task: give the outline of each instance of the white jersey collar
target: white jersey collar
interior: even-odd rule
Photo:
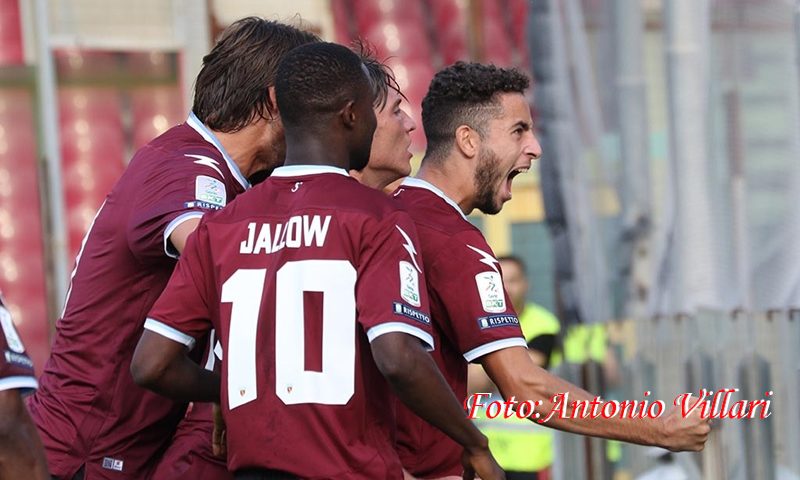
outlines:
[[[459,207],[457,203],[444,194],[439,188],[428,182],[419,178],[407,177],[402,181],[401,187],[404,186],[415,187],[428,190],[440,197],[458,212],[464,220],[468,221],[467,217]]]
[[[319,174],[330,173],[343,175],[349,177],[348,171],[338,167],[321,165],[291,165],[276,168],[271,175],[273,177],[290,177]]]
[[[193,112],[190,112],[188,117],[186,123],[196,131],[208,142],[215,146],[222,155],[226,162],[230,171],[245,190],[249,189],[251,185],[241,172],[237,165],[233,161],[212,131],[199,120]]]

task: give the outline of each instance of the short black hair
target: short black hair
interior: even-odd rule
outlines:
[[[525,277],[527,277],[527,268],[525,263],[519,256],[513,255],[505,255],[497,257],[498,262],[509,262],[514,263],[518,266]]]
[[[284,125],[311,127],[318,124],[314,121],[325,115],[334,113],[340,109],[349,101],[359,98],[366,93],[370,96],[370,103],[374,98],[375,92],[359,56],[344,46],[332,43],[323,42],[304,45],[289,52],[279,64],[275,86],[277,103]],[[364,92],[364,83],[371,85],[368,92]]]
[[[500,93],[523,93],[530,86],[530,79],[516,68],[502,68],[491,65],[459,61],[436,73],[422,102],[422,120],[427,142],[426,158],[438,158],[447,153],[455,138],[455,130],[462,125],[467,125],[477,131],[480,136],[485,135],[485,128],[490,116],[497,114],[499,107],[496,95]]]
[[[376,91],[376,98],[373,106],[380,112],[386,105],[388,97],[388,93],[390,89],[396,92],[399,96],[408,101],[408,100],[402,92],[392,69],[387,65],[385,61],[378,60],[376,51],[370,44],[363,40],[359,39],[354,42],[353,49],[360,57],[362,62],[365,66]]]
[[[239,131],[255,119],[271,117],[276,110],[269,97],[269,88],[275,84],[275,77],[278,64],[285,54],[295,47],[320,40],[315,34],[285,24],[256,17],[246,17],[235,22],[225,29],[216,45],[203,59],[203,65],[196,79],[193,110],[196,116],[212,130],[228,133]]]

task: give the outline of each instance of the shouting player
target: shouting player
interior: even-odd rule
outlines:
[[[128,369],[146,315],[166,284],[187,239],[205,212],[220,209],[251,186],[247,178],[281,164],[284,157],[283,129],[271,93],[277,64],[284,54],[296,46],[319,40],[314,35],[283,24],[252,17],[233,23],[208,55],[196,80],[193,110],[184,124],[174,127],[139,150],[100,208],[78,254],[64,311],[58,323],[51,354],[40,381],[41,387],[28,403],[46,449],[50,471],[59,479],[85,478],[146,479],[186,408],[135,385]]]
[[[20,479],[43,480],[49,479],[45,458],[41,443],[35,427],[22,400],[21,393],[37,388],[37,382],[34,376],[33,364],[26,354],[24,346],[14,326],[10,312],[6,309],[0,295],[0,479]]]
[[[530,109],[523,92],[529,87],[529,79],[517,70],[472,63],[459,62],[437,73],[422,104],[422,116],[428,147],[417,178],[407,178],[393,196],[413,217],[419,233],[437,345],[433,356],[458,398],[465,399],[467,392],[467,362],[480,362],[506,399],[540,401],[549,406],[555,394],[567,392],[573,400],[592,400],[592,395],[536,366],[531,360],[513,308],[505,293],[497,259],[481,233],[464,217],[475,209],[495,215],[510,198],[513,177],[530,169],[532,161],[540,156],[541,149],[534,135]],[[697,415],[682,419],[678,408],[663,418],[653,419],[598,418],[591,420],[552,418],[546,425],[571,432],[664,447],[673,450],[701,450],[711,427]],[[398,420],[400,456],[406,469],[419,478],[437,478],[458,475],[460,469],[457,445],[399,404]]]
[[[347,169],[362,170],[367,163],[376,122],[373,109],[374,89],[358,56],[343,46],[319,42],[294,49],[280,64],[275,93],[285,128],[287,151],[286,166],[276,169],[271,177],[225,210],[204,219],[189,243],[169,284],[152,311],[133,359],[132,371],[139,383],[174,398],[214,401],[221,398],[227,427],[228,465],[237,478],[401,479],[402,469],[393,445],[393,413],[389,385],[406,404],[464,446],[464,463],[470,478],[475,470],[483,479],[504,478],[489,452],[484,438],[470,423],[424,348],[432,348],[424,276],[415,246],[416,232],[407,214],[393,208],[388,198],[348,177]],[[214,326],[223,345],[222,378],[190,361],[185,351]]]

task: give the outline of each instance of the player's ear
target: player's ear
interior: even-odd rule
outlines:
[[[275,85],[268,87],[269,104],[272,106],[270,114],[270,120],[273,120],[280,115],[279,110],[278,112]]]
[[[350,129],[354,128],[356,122],[355,101],[348,101],[345,105],[340,112],[340,117],[342,121],[346,128]]]
[[[456,148],[460,151],[462,155],[468,158],[473,158],[478,154],[480,143],[480,139],[477,131],[466,125],[461,125],[456,129],[455,136],[455,142]]]

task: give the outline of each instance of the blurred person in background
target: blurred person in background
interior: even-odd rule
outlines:
[[[550,405],[555,395],[568,393],[571,400],[593,401],[594,395],[547,372],[532,361],[514,309],[505,292],[497,259],[480,231],[465,218],[476,208],[487,214],[497,214],[511,197],[512,179],[530,168],[532,161],[541,155],[541,148],[534,134],[530,108],[524,94],[530,81],[521,71],[474,63],[457,62],[435,74],[422,105],[422,116],[427,142],[427,150],[416,178],[406,178],[393,197],[411,216],[417,226],[429,293],[437,347],[432,355],[459,399],[467,399],[467,363],[480,362],[504,397]],[[672,450],[701,450],[710,430],[707,419],[701,419],[698,413],[684,418],[677,407],[669,413],[657,419],[594,418],[590,420],[554,417],[549,419],[548,426],[570,432],[643,444],[663,446]],[[414,476],[425,478],[456,478],[460,473],[459,446],[429,426],[402,405],[397,405],[398,447],[404,467]]]
[[[44,444],[51,473],[58,479],[146,479],[152,472],[186,410],[186,404],[176,403],[137,386],[129,373],[131,359],[148,312],[168,281],[187,239],[205,213],[220,209],[250,187],[249,178],[282,165],[285,153],[283,127],[275,105],[273,88],[277,63],[293,47],[320,40],[314,35],[284,24],[249,16],[230,25],[207,56],[195,83],[194,105],[186,122],[172,128],[137,151],[121,178],[109,193],[91,225],[78,254],[62,316],[57,323],[51,354],[40,380],[41,387],[27,402]],[[210,433],[211,406],[197,403],[190,414]],[[194,355],[199,362],[205,350],[198,345]],[[212,355],[203,364],[214,363]]]
[[[22,395],[37,388],[33,365],[17,332],[10,313],[6,308],[0,294],[0,479],[16,479],[45,480],[49,478],[44,452],[35,427],[23,402]]]

